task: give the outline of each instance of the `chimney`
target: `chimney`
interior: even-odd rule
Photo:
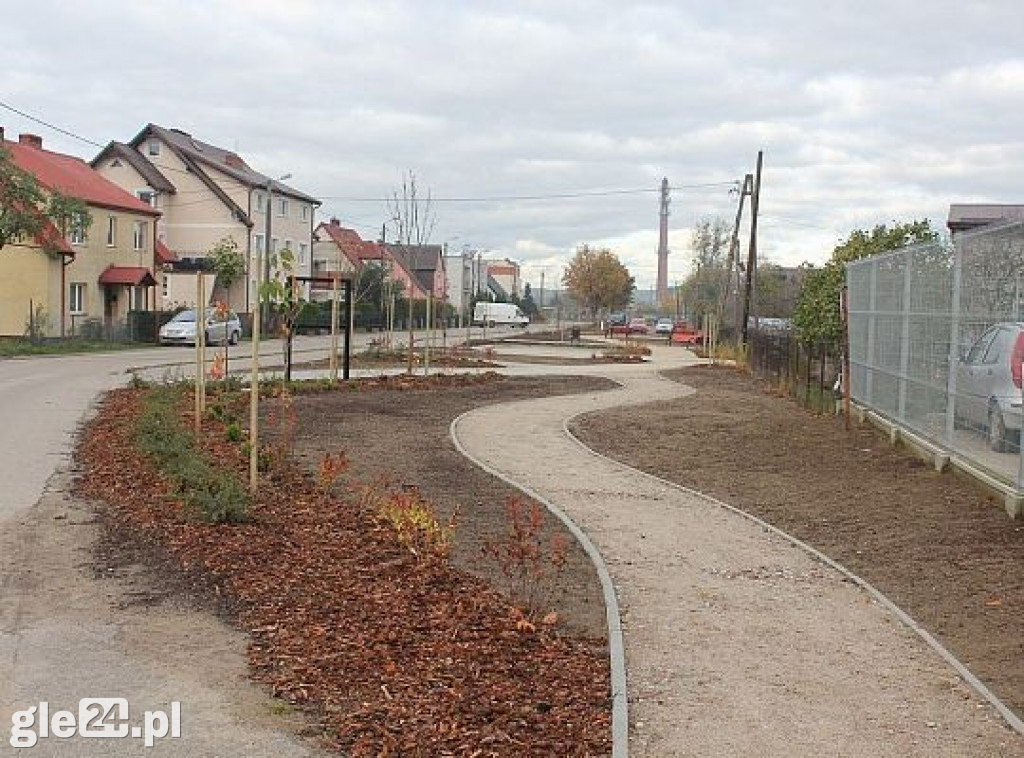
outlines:
[[[42,138],[37,135],[24,133],[19,135],[19,143],[31,147],[38,149],[42,149]]]
[[[0,128],[0,143],[3,143],[4,139],[5,139],[4,134],[4,129],[1,125]]]
[[[340,221],[337,217],[332,217],[330,220],[330,225],[334,227],[340,227]]]
[[[233,153],[226,153],[224,157],[224,163],[229,166],[240,169],[244,169],[247,167],[241,157]]]

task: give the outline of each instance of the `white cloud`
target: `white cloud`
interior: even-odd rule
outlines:
[[[5,15],[5,44],[0,51],[0,90],[3,101],[100,142],[130,139],[147,121],[184,128],[204,140],[238,149],[252,165],[269,173],[292,172],[297,187],[323,196],[325,215],[339,215],[369,237],[383,219],[383,203],[343,199],[384,197],[409,168],[440,197],[499,197],[646,188],[652,192],[612,196],[438,204],[438,238],[503,252],[550,276],[582,241],[609,244],[634,268],[640,286],[649,287],[656,270],[657,186],[664,175],[672,182],[670,278],[686,273],[689,231],[700,217],[719,216],[731,223],[737,205],[727,186],[691,187],[735,180],[752,170],[757,149],[765,150],[760,250],[776,262],[821,261],[851,229],[898,219],[929,217],[941,226],[950,201],[1023,201],[1018,179],[1024,162],[1024,58],[1019,51],[1019,3],[934,1],[925,11],[916,0],[865,0],[856,4],[804,2],[709,4],[599,0],[422,3],[406,0],[188,1],[168,6],[107,0],[84,4],[39,0]],[[4,110],[0,116],[9,133],[39,131],[53,148],[91,157],[95,150]]]

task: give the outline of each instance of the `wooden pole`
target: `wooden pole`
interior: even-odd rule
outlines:
[[[203,277],[201,269],[196,275],[195,336],[194,340],[195,350],[194,403],[194,425],[197,432],[201,427],[204,366],[203,353],[203,340],[205,329],[205,310],[202,306]]]
[[[424,376],[429,374],[430,351],[432,346],[434,334],[432,318],[432,293],[428,293],[425,306],[425,313],[427,330],[426,332],[424,346]]]
[[[414,362],[414,356],[413,352],[414,348],[413,304],[412,290],[410,286],[410,293],[408,301],[408,345],[408,364],[407,371],[410,376],[413,372]]]
[[[753,293],[756,286],[755,282],[757,259],[757,234],[760,192],[763,157],[763,151],[758,151],[754,181],[751,199],[751,219],[750,240],[748,248],[748,254],[747,269],[745,273],[745,289],[743,315],[741,330],[744,345],[747,345],[748,331],[748,323],[752,308]]]
[[[259,431],[259,354],[260,332],[260,296],[261,248],[256,249],[256,260],[253,266],[254,275],[253,282],[255,294],[250,303],[251,327],[251,338],[250,419],[249,442],[250,446],[249,467],[249,479],[250,491],[254,494],[258,491]]]

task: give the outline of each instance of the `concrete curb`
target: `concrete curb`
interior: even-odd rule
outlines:
[[[560,508],[530,489],[516,482],[472,455],[463,447],[458,437],[458,426],[461,420],[478,409],[474,409],[461,414],[453,420],[450,426],[450,437],[458,452],[480,468],[517,489],[541,504],[564,524],[583,548],[597,571],[601,585],[606,611],[612,703],[612,758],[628,758],[628,718],[627,685],[622,629],[618,603],[610,573],[598,550],[588,537]]]
[[[591,411],[582,411],[563,420],[563,430],[566,436],[586,452],[623,470],[635,473],[666,486],[691,495],[746,519],[804,551],[822,563],[833,569],[865,591],[919,637],[963,678],[979,696],[990,704],[1014,731],[1024,736],[1024,721],[995,695],[971,671],[915,620],[879,590],[865,580],[812,546],[765,521],[734,506],[698,491],[637,469],[596,451],[586,445],[570,431],[569,424],[575,419]],[[658,373],[658,377],[666,381],[673,381]],[[683,383],[673,382],[685,387]]]

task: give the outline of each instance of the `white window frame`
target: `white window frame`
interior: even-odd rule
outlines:
[[[80,315],[86,313],[85,303],[86,291],[86,283],[80,282],[72,282],[69,286],[68,311],[70,315]]]
[[[159,141],[155,139],[149,139],[147,146],[147,151],[149,156],[159,156],[161,153],[161,145]]]
[[[133,224],[133,250],[140,251],[144,249],[146,245],[146,231],[147,223],[144,221],[135,221]]]
[[[84,245],[88,242],[84,223],[84,219],[77,213],[71,221],[69,237],[69,241],[74,245]]]
[[[293,241],[289,239],[284,239],[284,245],[283,249],[285,249],[295,252],[293,245]]]
[[[277,237],[271,237],[270,250],[270,254],[276,254],[278,250],[279,240]]]
[[[307,221],[309,217],[309,206],[304,204],[301,207],[301,218],[303,221]]]
[[[264,234],[258,233],[254,235],[253,242],[253,249],[255,253],[261,253],[265,252],[264,242],[265,240]]]
[[[283,197],[278,198],[278,217],[287,217],[288,213],[288,199]]]
[[[308,244],[304,242],[299,242],[298,259],[299,264],[305,264],[306,260],[306,256],[308,249]]]
[[[111,214],[108,218],[106,241],[107,247],[114,247],[117,243],[117,217]]]
[[[264,194],[259,191],[254,191],[253,194],[254,212],[263,213],[265,205],[264,198]]]

